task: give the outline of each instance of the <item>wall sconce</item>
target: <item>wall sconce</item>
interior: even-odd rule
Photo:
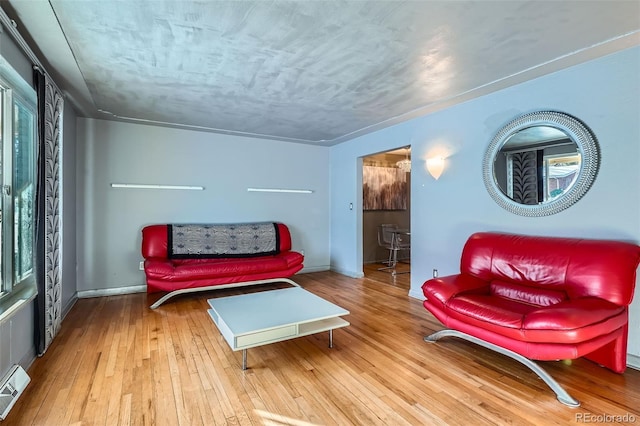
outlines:
[[[426,166],[428,171],[435,180],[438,180],[442,174],[444,170],[445,163],[445,159],[442,157],[434,157],[426,160]]]

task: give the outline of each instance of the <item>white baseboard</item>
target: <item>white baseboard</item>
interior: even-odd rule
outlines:
[[[337,273],[353,278],[362,278],[364,277],[364,273],[360,271],[359,272],[344,270],[339,268],[331,267],[330,270]]]
[[[28,352],[23,356],[19,362],[20,365],[27,371],[31,366],[36,359],[37,357],[36,353],[35,346],[32,346]]]
[[[631,368],[633,368],[637,370],[640,370],[640,356],[629,354],[627,354],[627,366]]]
[[[64,319],[78,300],[77,292],[76,291],[76,295],[73,296],[63,308],[62,311],[62,320],[64,320]]]
[[[320,265],[322,266],[305,267],[300,271],[296,274],[302,274],[316,272],[328,271],[330,269],[328,265]]]
[[[120,295],[146,292],[147,288],[147,285],[138,285],[134,286],[122,287],[117,288],[101,289],[93,290],[77,291],[77,297],[81,299],[86,298],[100,297],[109,296]]]
[[[423,301],[425,300],[424,294],[422,293],[421,289],[410,289],[410,290],[408,295],[413,298]]]

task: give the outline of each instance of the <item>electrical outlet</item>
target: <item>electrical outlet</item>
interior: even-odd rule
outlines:
[[[144,261],[140,261],[139,264],[139,270],[143,271],[144,269]]]
[[[434,267],[433,272],[433,278],[437,278],[438,276],[438,269],[435,269]]]

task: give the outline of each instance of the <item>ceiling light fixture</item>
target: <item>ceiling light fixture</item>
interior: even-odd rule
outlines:
[[[406,150],[407,150],[405,159],[401,160],[396,163],[396,166],[400,169],[405,172],[411,172],[411,161],[408,156],[409,154],[409,149],[407,146]]]

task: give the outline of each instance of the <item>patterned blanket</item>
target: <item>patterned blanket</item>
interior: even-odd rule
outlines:
[[[214,224],[169,224],[168,229],[168,250],[170,258],[210,258],[233,257],[253,257],[279,253],[279,235],[277,223],[268,223]]]

